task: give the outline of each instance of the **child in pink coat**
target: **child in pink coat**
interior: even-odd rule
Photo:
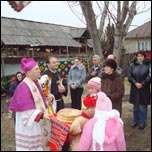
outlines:
[[[120,115],[118,111],[114,109],[112,111],[112,104],[110,100],[106,95],[106,94],[102,92],[98,92],[100,93],[97,93],[97,97],[98,97],[96,105],[95,113],[94,117],[89,120],[88,120],[83,129],[82,135],[81,136],[80,141],[78,145],[78,151],[126,151],[126,144],[125,140],[123,127],[123,123],[120,117]]]
[[[81,116],[77,117],[71,125],[70,128],[69,132],[70,142],[70,150],[72,151],[76,151],[80,138],[83,128],[84,124],[91,118],[94,116],[96,104],[97,97],[97,93],[101,91],[101,79],[98,77],[94,77],[90,79],[87,84],[88,88],[88,90],[89,94],[83,99],[82,104],[82,111]]]

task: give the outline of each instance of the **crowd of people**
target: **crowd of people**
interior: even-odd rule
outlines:
[[[56,113],[60,110],[65,108],[64,103],[63,96],[67,96],[69,87],[71,99],[71,108],[77,109],[82,111],[82,115],[75,119],[71,125],[68,133],[74,137],[78,136],[77,141],[71,139],[70,150],[83,151],[93,150],[110,151],[112,150],[117,151],[126,151],[126,141],[125,141],[123,121],[121,117],[123,112],[122,107],[122,100],[125,91],[124,82],[124,76],[123,69],[117,65],[115,56],[112,54],[107,57],[102,65],[99,55],[93,55],[92,60],[93,65],[87,73],[85,67],[81,62],[81,58],[77,57],[74,58],[74,65],[72,65],[68,74],[68,79],[64,79],[57,70],[58,68],[58,58],[49,55],[46,61],[47,69],[45,72],[41,73],[37,63],[33,58],[22,58],[21,63],[21,68],[25,74],[25,78],[22,77],[22,73],[16,73],[16,81],[11,85],[10,90],[12,97],[9,106],[9,112],[15,112],[16,117],[15,126],[16,151],[26,150],[31,151],[37,150],[38,151],[49,151],[50,133],[51,124],[50,122],[52,114],[48,113],[49,105],[52,105],[55,99],[56,105],[56,110],[53,112]],[[142,130],[146,127],[147,117],[147,107],[150,103],[150,91],[151,67],[150,62],[143,51],[139,51],[137,54],[137,58],[129,65],[128,74],[128,80],[131,85],[129,102],[133,105],[133,122],[131,127],[136,128],[139,124],[139,129]],[[42,85],[39,80],[42,75],[48,75],[48,86],[47,95],[43,94]],[[82,100],[84,84],[87,80],[88,91],[88,95]],[[67,149],[61,149],[64,150],[68,150],[70,146],[66,146]]]

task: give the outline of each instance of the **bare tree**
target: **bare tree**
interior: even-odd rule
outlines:
[[[108,55],[113,53],[114,41],[114,24],[110,24],[110,22],[109,22],[106,28],[104,36],[101,40],[101,45],[103,52],[104,58],[107,58]]]
[[[104,22],[105,24],[105,19],[107,15],[107,8],[109,5],[109,1],[107,1],[105,2],[105,6],[103,10],[102,17],[101,17],[99,29],[97,29],[96,20],[94,11],[92,7],[92,2],[90,1],[79,1],[79,3],[81,7],[83,14],[84,14],[87,25],[88,30],[89,29],[93,43],[94,52],[95,54],[99,54],[101,56],[101,60],[102,62],[104,58],[103,53],[101,46],[101,42],[100,40],[103,32]]]
[[[136,9],[137,1],[132,1],[132,3],[130,7],[129,6],[129,1],[123,1],[122,4],[122,10],[121,7],[121,1],[117,1],[117,17],[115,22],[114,39],[114,48],[113,52],[116,57],[118,65],[119,63],[120,65],[122,52],[123,49],[123,45],[125,37],[127,34],[129,27],[131,24],[133,19],[136,14]]]
[[[103,1],[104,5],[100,21],[100,24],[99,29],[97,28],[96,17],[92,6],[92,2],[90,1],[68,1],[76,4],[79,2],[81,8],[86,21],[87,27],[91,35],[92,41],[93,39],[93,44],[94,54],[99,54],[101,57],[102,62],[104,58],[104,54],[108,55],[107,54],[107,51],[112,52],[113,52],[116,57],[118,65],[120,65],[121,57],[122,54],[124,49],[123,44],[129,28],[132,22],[134,17],[137,13],[136,6],[137,8],[137,1],[113,1],[117,3],[116,13],[116,17],[112,12],[113,11],[109,9],[109,1]],[[101,42],[101,36],[102,36],[105,23],[105,20],[107,16],[113,20],[114,27],[113,29],[113,25],[108,24],[107,29],[107,33],[106,33],[109,40]],[[18,1],[13,1],[13,3],[17,3],[17,8],[19,4]],[[144,8],[140,13],[145,12]],[[25,7],[27,6],[23,4],[23,8],[20,11]],[[114,9],[115,5],[114,4],[112,9]],[[26,3],[28,1],[21,1]],[[101,44],[103,45],[105,46],[101,47]],[[131,3],[130,7],[129,3]],[[150,8],[148,9],[151,9],[151,5]],[[98,2],[100,1],[95,1]],[[113,33],[113,38],[112,36]],[[113,51],[112,49],[113,46]]]
[[[133,19],[136,14],[136,9],[137,1],[132,1],[132,2],[129,8],[129,1],[117,1],[116,16],[115,16],[109,8],[109,1],[104,1],[104,5],[100,21],[100,24],[99,29],[97,29],[96,20],[95,14],[92,6],[92,2],[90,1],[79,1],[80,6],[81,8],[87,24],[87,28],[89,29],[93,43],[94,53],[96,53],[100,55],[102,59],[104,59],[104,55],[106,56],[110,53],[114,53],[115,57],[116,55],[117,63],[120,64],[121,58],[121,53],[122,55],[124,49],[123,44],[124,40],[130,26]],[[101,40],[101,37],[103,33],[103,29],[105,24],[105,20],[107,16],[112,19],[114,24],[115,25],[112,25],[108,24],[106,34],[108,39],[106,40]],[[113,7],[114,8],[115,4]],[[102,48],[101,46],[102,43]],[[110,19],[109,20],[110,23]]]
[[[103,30],[103,28],[106,16],[107,16],[107,12],[108,10],[108,15],[113,19],[114,25],[114,45],[113,52],[116,57],[118,65],[119,63],[120,65],[122,51],[123,49],[123,42],[126,35],[133,19],[136,13],[136,7],[137,1],[133,1],[130,7],[129,6],[129,1],[125,1],[121,2],[122,1],[117,1],[117,13],[116,17],[113,15],[109,9],[109,1],[105,1],[104,4],[104,9],[101,18],[100,24],[100,28],[98,30],[96,24],[95,15],[90,1],[79,1],[81,7],[87,23],[87,25],[92,37],[95,51],[103,57],[103,53],[103,49],[100,48],[100,40]],[[100,54],[99,49],[102,50],[102,51]],[[121,4],[122,2],[122,6],[121,8]]]

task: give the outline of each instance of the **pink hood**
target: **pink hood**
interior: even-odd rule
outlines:
[[[126,146],[124,133],[123,129],[123,125],[121,121],[120,123],[120,118],[118,117],[113,117],[115,118],[111,118],[106,121],[105,131],[104,138],[103,147],[103,151],[126,151]],[[96,117],[92,118],[85,124],[82,135],[80,139],[80,141],[78,147],[78,151],[93,151],[93,138],[92,138],[94,126],[98,120],[98,118],[94,118]],[[101,145],[97,144],[96,145],[96,150],[99,151],[101,150]],[[98,134],[98,135],[100,136],[99,132]],[[99,128],[98,128],[99,130],[101,129]]]

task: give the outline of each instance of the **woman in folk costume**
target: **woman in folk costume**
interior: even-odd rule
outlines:
[[[106,95],[106,94],[102,92],[98,92],[98,97],[96,105],[95,113],[94,117],[89,120],[88,121],[85,125],[83,129],[82,135],[80,139],[80,141],[78,145],[78,150],[81,151],[126,151],[126,146],[123,128],[123,123],[120,117],[120,115],[118,111],[114,109],[112,111],[112,104],[110,100]]]
[[[16,112],[16,123],[15,127],[16,145],[16,151],[38,151],[47,150],[43,148],[46,146],[42,144],[44,138],[42,137],[46,135],[46,132],[42,132],[41,124],[42,125],[45,125],[45,121],[51,120],[50,119],[50,117],[47,112],[47,106],[45,100],[45,98],[42,92],[38,79],[40,76],[40,71],[39,67],[35,61],[31,58],[22,58],[21,63],[21,67],[24,72],[25,72],[26,76],[23,81],[19,84],[12,98],[9,106],[9,110],[12,111]],[[48,97],[48,99],[52,100],[52,96],[51,93]],[[43,119],[43,124],[41,122]]]
[[[98,77],[94,77],[89,80],[87,84],[89,93],[83,100],[82,103],[82,108],[81,106],[82,111],[81,116],[77,117],[74,121],[70,127],[69,133],[70,137],[70,150],[73,151],[77,150],[77,148],[81,135],[83,128],[85,124],[88,120],[94,116],[96,103],[97,98],[97,94],[100,90],[101,92],[101,79]]]

